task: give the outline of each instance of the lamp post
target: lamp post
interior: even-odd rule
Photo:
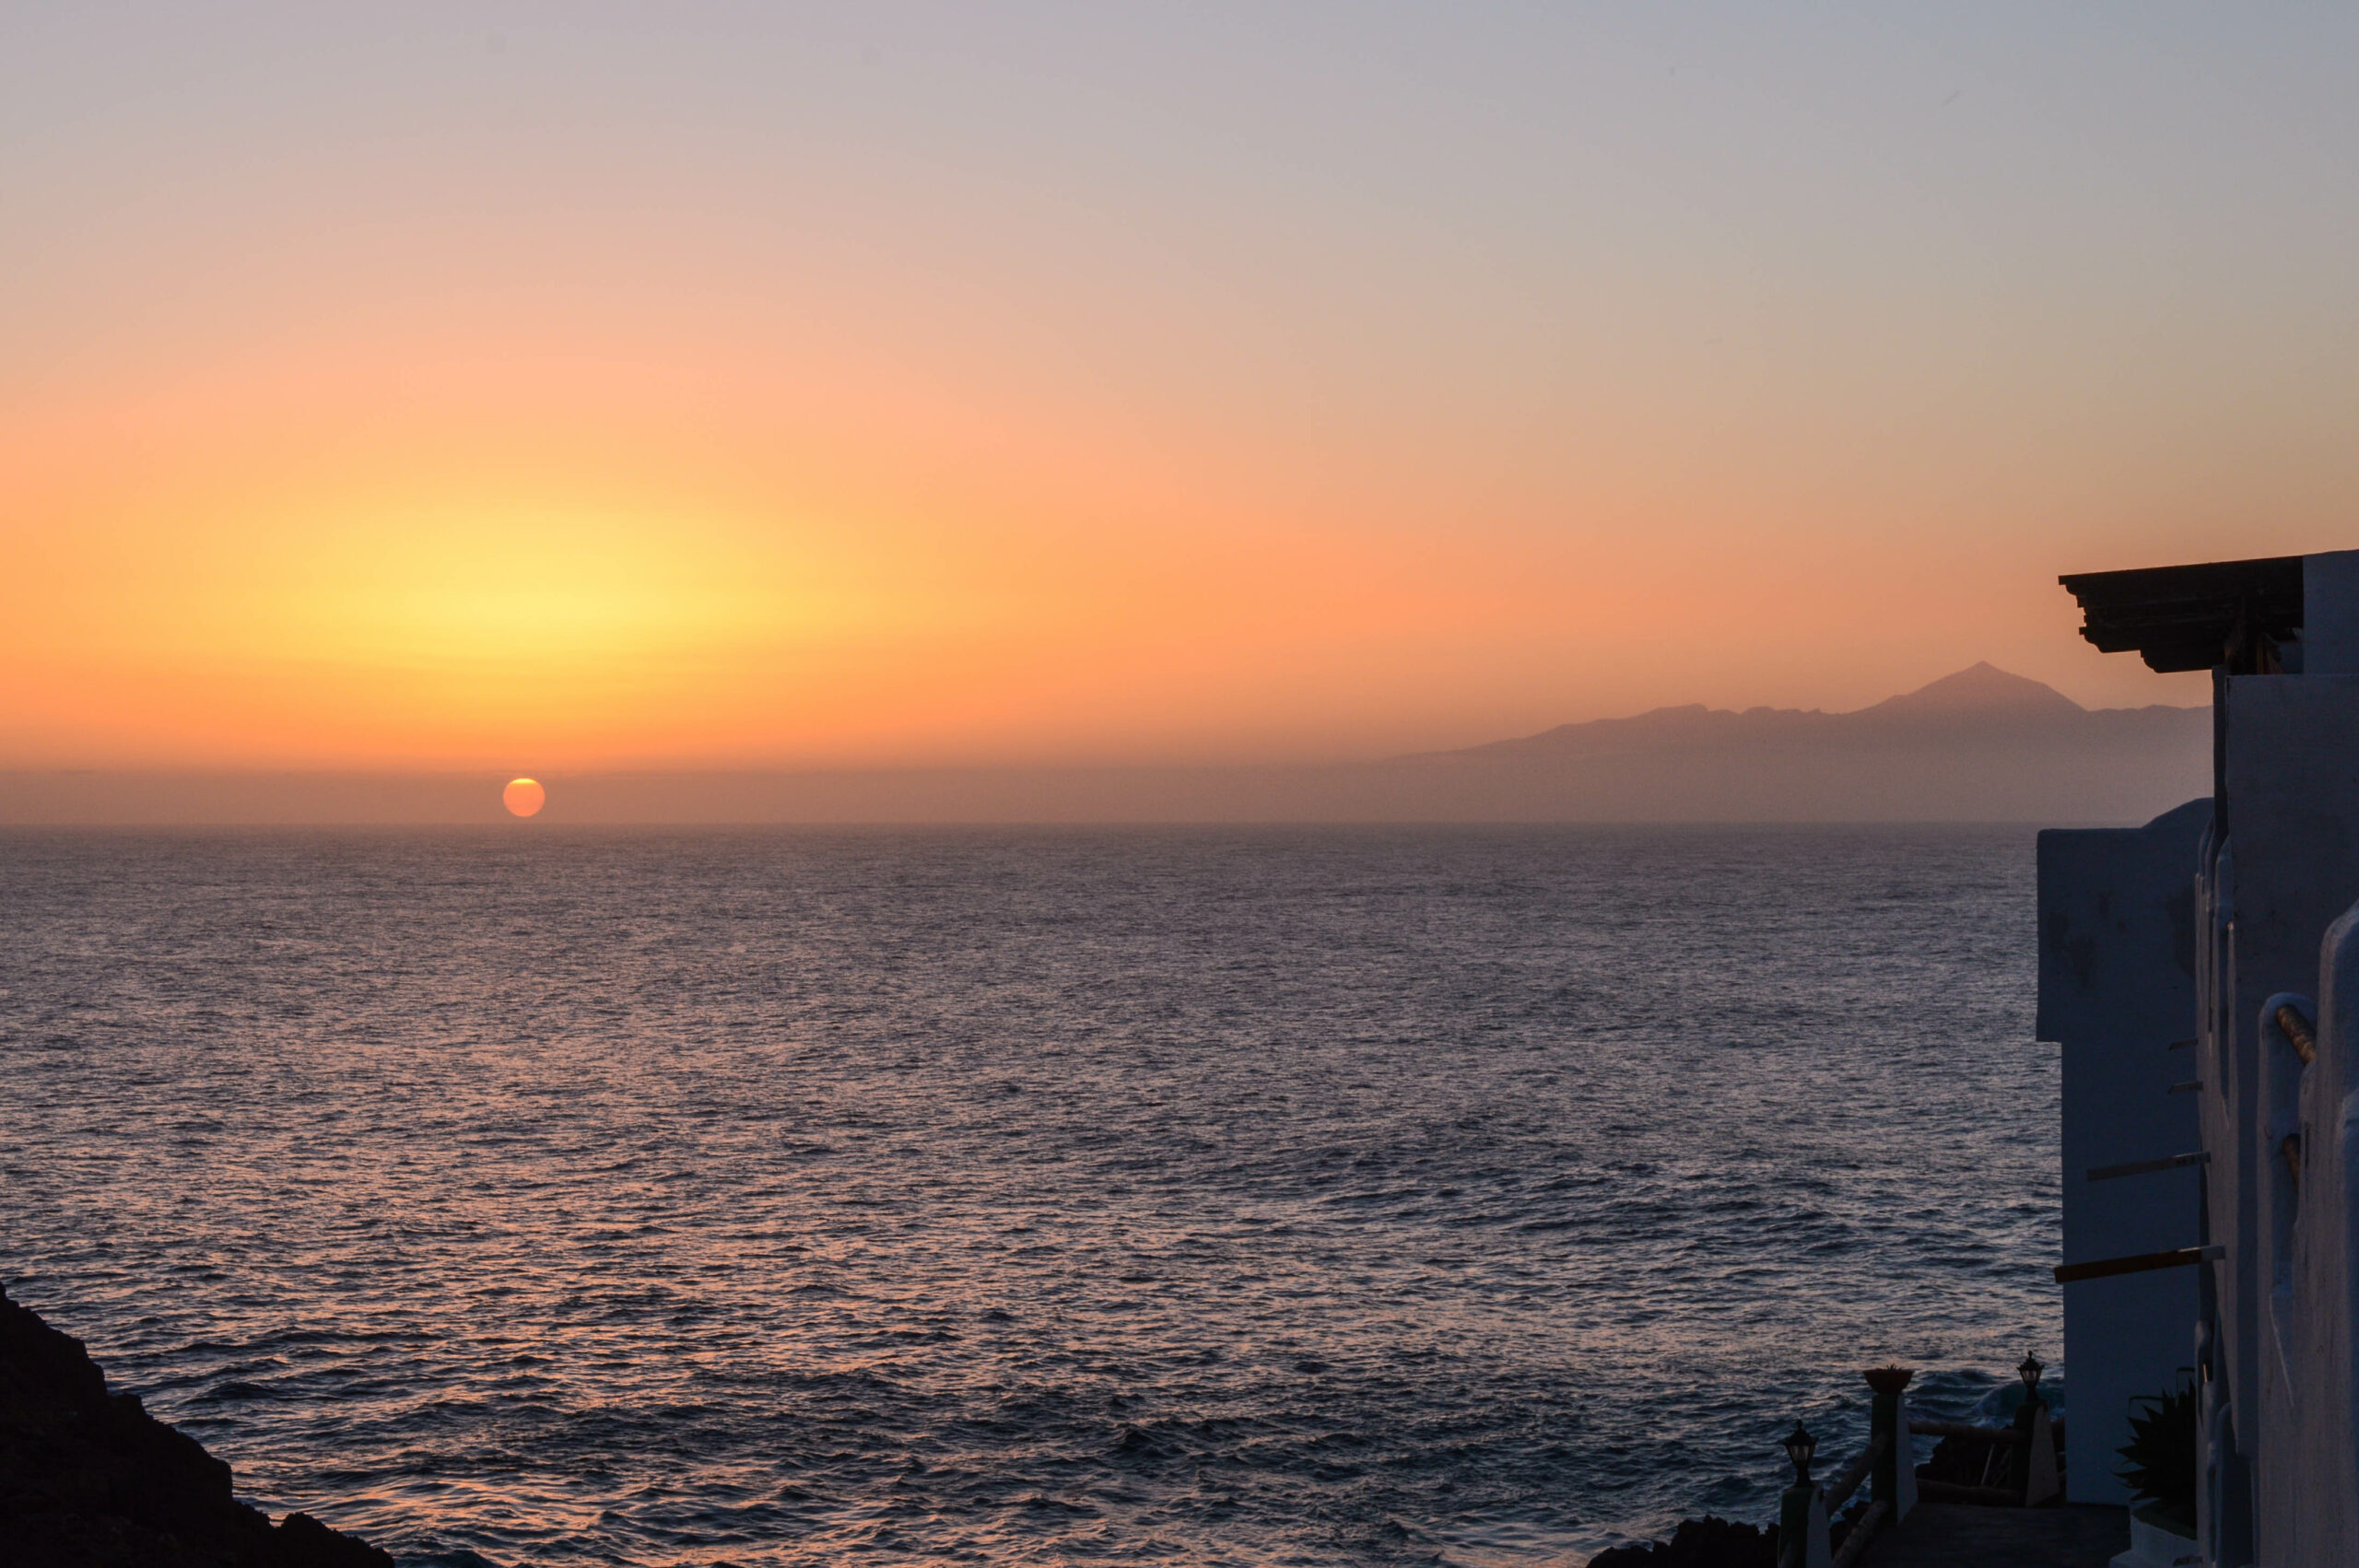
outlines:
[[[2008,1485],[2014,1491],[2028,1492],[2033,1472],[2033,1445],[2036,1418],[2045,1410],[2045,1402],[2037,1390],[2045,1365],[2034,1355],[2028,1353],[2016,1369],[2025,1389],[2024,1398],[2015,1413],[2011,1425],[2021,1440],[2013,1446],[2008,1467]]]
[[[1811,1483],[1810,1468],[1817,1445],[1814,1436],[1798,1421],[1793,1431],[1783,1442],[1782,1446],[1795,1468],[1794,1486],[1806,1486]]]
[[[1810,1478],[1810,1466],[1817,1445],[1815,1437],[1799,1422],[1780,1445],[1794,1468],[1794,1480],[1780,1496],[1778,1556],[1781,1568],[1813,1568],[1824,1562],[1825,1515],[1819,1487]]]

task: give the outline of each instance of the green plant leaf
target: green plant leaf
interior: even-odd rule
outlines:
[[[2128,1463],[2117,1472],[2138,1498],[2152,1504],[2155,1513],[2184,1521],[2190,1532],[2194,1525],[2197,1480],[2197,1393],[2191,1383],[2170,1393],[2132,1398],[2130,1419],[2131,1441],[2118,1451]]]

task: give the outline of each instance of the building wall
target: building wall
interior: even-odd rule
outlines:
[[[2359,899],[2359,674],[2241,677],[2228,683],[2226,780],[2233,866],[2231,971],[2224,975],[2215,1044],[2222,1082],[2204,1090],[2203,1133],[2212,1159],[2213,1235],[2230,1252],[2214,1269],[2236,1446],[2253,1464],[2254,1562],[2278,1568],[2359,1563],[2359,1456],[2353,1448],[2350,1214],[2348,1141],[2359,1126],[2348,1092],[2359,1033],[2359,938],[2347,913]],[[2272,1020],[2277,1000],[2290,996],[2321,1024],[2319,1060],[2306,1069]],[[2287,1134],[2301,1137],[2299,1176],[2283,1150]],[[2234,1208],[2223,1214],[2222,1172],[2236,1182]]]
[[[2195,1245],[2199,1231],[2199,1173],[2189,1169],[2092,1183],[2089,1168],[2184,1153],[2197,1147],[2197,1097],[2170,1088],[2196,1075],[2196,872],[2213,806],[2208,798],[2183,805],[2138,829],[2043,831],[2038,840],[2039,1037],[2062,1045],[2063,1258],[2081,1262]],[[2064,1287],[2066,1374],[2071,1402],[2066,1455],[2071,1495],[2077,1502],[2128,1503],[2129,1495],[2117,1472],[2133,1397],[2163,1393],[2191,1375],[2191,1331],[2200,1313],[2196,1272],[2182,1269],[2077,1282]]]
[[[2359,673],[2236,677],[2224,689],[2226,837],[2215,836],[2212,802],[2192,802],[2138,829],[2044,832],[2039,841],[2039,1035],[2063,1045],[2064,1258],[2070,1263],[2213,1242],[2225,1250],[2219,1262],[2066,1286],[2066,1369],[2073,1397],[2067,1457],[2075,1501],[2128,1501],[2115,1473],[2132,1398],[2175,1387],[2207,1342],[2205,1557],[2218,1568],[2346,1568],[2359,1562],[2359,1281],[2350,1261],[2359,1239]],[[2210,1156],[2205,1167],[2091,1183],[2087,1170],[2200,1148]],[[2318,1023],[2318,1060],[2305,1068],[2273,1017],[2288,998]],[[2283,1150],[2288,1135],[2299,1137],[2299,1172]],[[2171,1094],[2171,1083],[2192,1077],[2201,1092]]]
[[[2359,551],[2305,557],[2301,632],[2278,649],[2283,673],[2215,677],[2216,797],[2128,832],[2043,834],[2040,845],[2040,1036],[2064,1044],[2065,1258],[2076,1262],[2202,1243],[2220,1254],[2203,1265],[2066,1287],[2067,1363],[2071,1385],[2071,1490],[2078,1501],[2119,1497],[2113,1451],[2127,1438],[2127,1399],[2165,1390],[2189,1361],[2200,1378],[2198,1542],[2205,1568],[2349,1568],[2359,1563],[2359,1282],[2352,1259],[2359,1242]],[[2087,1167],[2179,1153],[2193,1132],[2206,1162],[2198,1169],[2088,1184]],[[2317,1059],[2306,1064],[2277,1018],[2289,1001],[2316,1023]],[[2193,1028],[2193,1072],[2168,1067],[2167,1040]],[[2188,1075],[2200,1081],[2194,1094],[2157,1094]]]

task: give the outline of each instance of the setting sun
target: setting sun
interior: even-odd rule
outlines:
[[[540,812],[546,802],[546,791],[538,781],[527,777],[519,777],[506,785],[502,793],[502,802],[508,811],[517,818],[529,818]]]

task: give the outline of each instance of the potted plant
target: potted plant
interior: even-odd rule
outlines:
[[[2138,1500],[2131,1511],[2131,1556],[2142,1562],[2172,1563],[2185,1556],[2196,1535],[2198,1400],[2194,1385],[2187,1384],[2171,1393],[2131,1399],[2131,1441],[2118,1451],[2127,1463],[2118,1473]]]

